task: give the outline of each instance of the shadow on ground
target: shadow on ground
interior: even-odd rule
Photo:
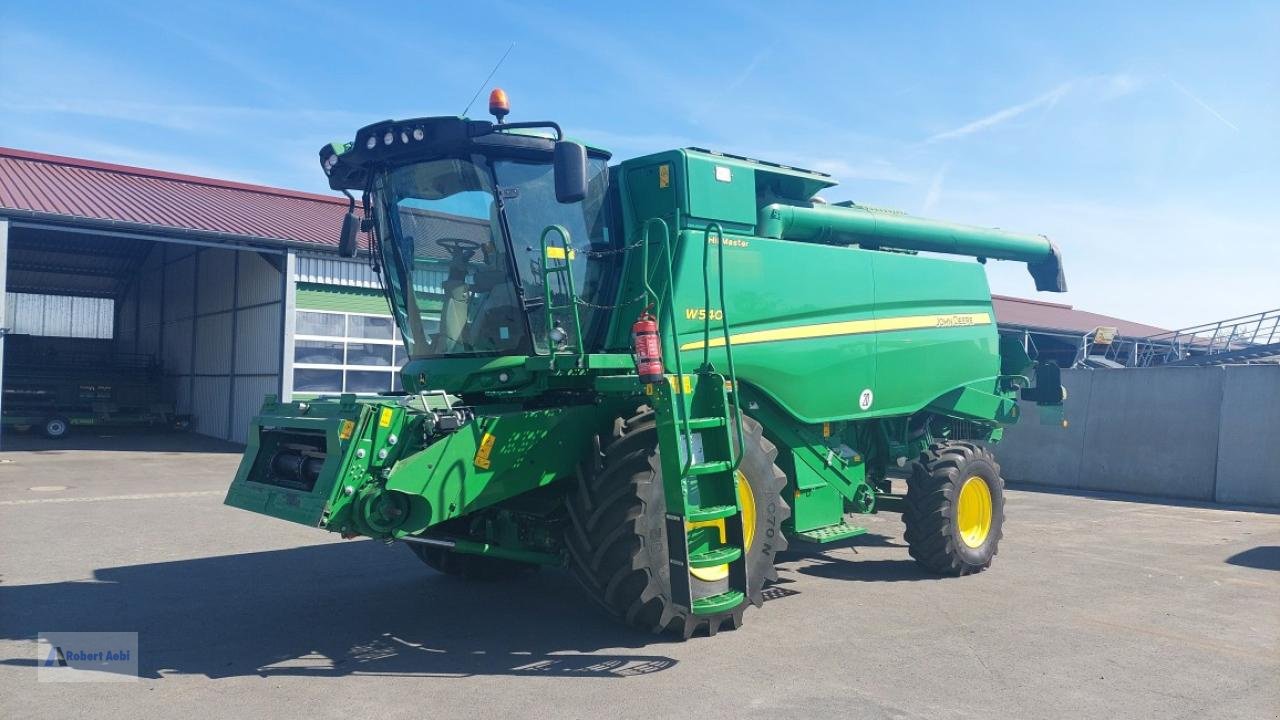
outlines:
[[[66,451],[88,450],[93,451],[121,451],[169,453],[242,453],[245,446],[190,432],[122,427],[118,428],[81,426],[73,428],[64,438],[52,440],[37,432],[19,432],[6,428],[0,438],[0,448],[5,452],[34,452],[44,454],[56,454]]]
[[[365,540],[282,550],[102,569],[89,581],[0,587],[0,638],[33,641],[39,631],[138,631],[141,676],[154,678],[166,673],[196,674],[214,678],[237,676],[334,676],[362,674],[424,676],[509,675],[563,677],[627,677],[659,672],[676,665],[674,658],[645,652],[576,655],[608,646],[640,648],[663,641],[620,625],[594,610],[565,574],[554,570],[498,583],[468,583],[427,570],[405,549]],[[34,656],[3,661],[10,665],[35,666]]]
[[[853,560],[826,558],[824,562],[797,568],[797,572],[814,577],[837,580],[867,582],[894,582],[928,580],[936,580],[938,576],[925,570],[914,561],[909,559]]]
[[[839,542],[828,545],[817,545],[792,542],[787,551],[779,554],[777,559],[783,569],[800,574],[827,579],[868,582],[894,582],[921,580],[937,577],[922,569],[911,559],[864,559],[856,556],[852,558],[834,557],[830,551],[842,548],[852,549],[856,553],[860,547],[884,547],[903,548],[905,553],[906,544],[898,537],[873,533],[868,533],[843,542]]]
[[[1280,546],[1258,546],[1233,555],[1225,560],[1229,564],[1258,569],[1280,571]]]
[[[856,552],[859,547],[907,547],[901,537],[868,532],[849,539],[828,544],[817,544],[791,540],[786,551],[778,554],[778,560],[783,561],[804,558],[825,558],[830,551],[842,548],[851,548]]]

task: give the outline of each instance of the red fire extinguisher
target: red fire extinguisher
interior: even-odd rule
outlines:
[[[662,359],[657,320],[646,308],[632,326],[635,366],[641,382],[647,384],[663,382],[665,372]]]

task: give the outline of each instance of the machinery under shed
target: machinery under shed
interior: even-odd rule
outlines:
[[[188,425],[196,433],[241,443],[264,395],[342,391],[372,394],[393,389],[398,347],[377,279],[365,263],[337,259],[335,227],[346,207],[339,198],[0,148],[0,281],[5,353],[2,410],[5,433],[26,429],[52,435],[89,431],[77,426],[135,424]]]

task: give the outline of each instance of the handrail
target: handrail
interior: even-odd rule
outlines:
[[[580,318],[573,274],[569,232],[563,225],[553,224],[547,226],[541,233],[540,241],[542,252],[540,259],[543,272],[544,300],[544,308],[548,349],[550,354],[550,367],[555,370],[557,353],[552,334],[554,327],[554,309],[571,309],[574,326],[574,337],[579,365],[581,365],[585,356]],[[567,286],[566,293],[569,298],[569,306],[553,306],[550,273],[564,272],[567,277]],[[560,248],[563,254],[563,267],[553,269],[548,267],[548,236],[553,230],[560,235],[562,243]]]
[[[662,314],[662,300],[650,285],[649,252],[650,239],[649,234],[651,225],[656,223],[662,230],[662,248],[665,256],[667,281],[666,291],[672,301],[666,303],[672,334],[676,324],[674,298],[673,263],[669,227],[664,219],[655,217],[645,220],[642,226],[642,276],[647,302],[652,296],[652,302],[646,303],[655,307],[659,318]],[[686,477],[693,463],[692,429],[689,422],[688,411],[685,402],[682,398],[677,404],[682,428],[682,437],[685,443],[685,456],[681,472],[681,478]],[[678,345],[673,336],[671,343],[677,378],[675,385],[675,392],[682,396],[684,376]]]
[[[1137,341],[1143,344],[1142,353],[1134,362],[1135,366],[1150,366],[1160,359],[1167,363],[1186,359],[1192,356],[1209,356],[1269,345],[1280,341],[1280,308],[1155,334]]]
[[[743,457],[744,439],[735,368],[732,355],[725,290],[724,253],[724,240],[722,226],[717,222],[711,222],[704,230],[703,255],[704,302],[704,332],[703,347],[704,351],[703,368],[708,371],[712,369],[709,357],[710,347],[710,324],[712,312],[710,305],[709,259],[710,253],[708,249],[712,227],[716,230],[717,242],[718,284],[722,331],[730,384],[733,389],[733,414],[738,444],[736,452],[730,447],[730,455],[734,458],[729,471],[736,471],[740,465]]]
[[[1234,317],[1169,331],[1149,336],[1149,339],[1161,338],[1166,336],[1187,335],[1199,335],[1201,331],[1218,328],[1224,326],[1236,326],[1256,321],[1263,321],[1271,319],[1280,319],[1280,308]],[[1276,314],[1269,318],[1272,313]]]

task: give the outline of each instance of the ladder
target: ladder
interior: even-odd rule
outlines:
[[[738,471],[742,458],[743,430],[725,308],[723,230],[714,222],[703,231],[704,326],[703,331],[703,362],[691,375],[684,372],[674,331],[675,322],[672,249],[666,222],[655,217],[644,223],[642,262],[646,295],[668,318],[667,332],[661,332],[665,357],[671,358],[677,373],[667,376],[667,382],[646,387],[655,408],[664,493],[667,509],[665,518],[673,604],[695,616],[716,614],[738,607],[748,596],[747,553],[744,522],[738,487],[745,480]],[[727,374],[718,372],[710,361],[711,322],[710,247],[713,230],[716,238],[719,291]],[[650,267],[648,255],[651,228],[661,229],[659,242],[667,281],[667,303],[655,293],[649,283]],[[715,594],[693,598],[692,581],[698,570],[727,566],[726,588]]]

